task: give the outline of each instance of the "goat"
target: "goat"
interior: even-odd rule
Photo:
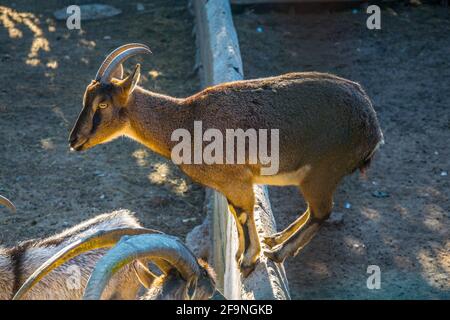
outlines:
[[[211,268],[203,260],[198,260],[191,252],[178,238],[163,234],[124,235],[117,245],[107,252],[98,262],[93,271],[85,288],[84,299],[89,300],[97,300],[105,296],[104,292],[113,276],[134,260],[134,267],[139,280],[148,290],[141,299],[148,300],[182,300],[218,298],[223,297],[215,288],[215,276]],[[19,299],[45,276],[55,268],[80,254],[99,247],[99,244],[106,242],[111,243],[119,240],[110,236],[118,230],[110,230],[84,239],[63,249],[45,263],[31,275],[15,295],[14,299]],[[156,265],[163,274],[158,276],[147,268],[149,262]],[[141,262],[145,261],[147,266]]]
[[[0,248],[0,300],[11,299],[19,288],[32,273],[47,260],[56,254],[62,249],[78,243],[81,239],[112,230],[116,232],[110,235],[110,242],[116,238],[120,238],[123,234],[131,234],[150,233],[155,231],[142,228],[134,216],[129,211],[121,210],[107,214],[103,214],[75,226],[48,238],[24,241],[12,248]],[[64,300],[81,299],[89,276],[95,265],[105,253],[105,249],[101,249],[78,256],[69,264],[61,265],[53,270],[49,276],[30,290],[22,295],[24,299],[34,300],[39,299]],[[136,278],[134,268],[130,266],[123,269],[116,274],[104,292],[104,299],[135,299],[141,287],[140,280]],[[102,241],[102,248],[110,246],[108,242]]]
[[[69,141],[72,150],[83,151],[121,136],[126,136],[139,142],[166,158],[171,158],[171,153],[177,142],[172,140],[172,132],[181,128],[188,131],[193,137],[194,121],[201,121],[204,129],[213,128],[224,134],[227,129],[279,129],[279,172],[273,175],[263,175],[264,163],[259,159],[255,165],[246,158],[244,164],[179,164],[180,169],[194,181],[221,192],[227,198],[230,210],[236,221],[239,240],[236,258],[245,277],[250,273],[258,261],[261,249],[253,214],[255,199],[253,189],[253,184],[261,184],[282,186],[293,185],[298,187],[308,206],[306,211],[295,221],[283,231],[267,237],[263,240],[270,249],[264,253],[275,262],[282,262],[288,256],[295,256],[313,237],[332,211],[334,192],[342,178],[358,169],[364,172],[371,161],[375,152],[383,142],[383,135],[370,99],[359,84],[331,74],[312,72],[291,73],[273,77],[225,83],[207,88],[187,98],[176,98],[148,91],[136,85],[140,78],[140,64],[136,65],[133,72],[124,79],[122,63],[133,55],[152,52],[147,46],[140,44],[127,44],[115,50],[104,60],[95,78],[86,88],[81,112],[70,134]]]

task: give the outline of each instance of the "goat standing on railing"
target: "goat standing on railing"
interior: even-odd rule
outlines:
[[[151,92],[137,86],[140,76],[140,66],[136,65],[133,73],[123,79],[122,63],[133,55],[151,52],[147,46],[139,44],[128,44],[113,51],[102,64],[94,80],[88,86],[84,95],[83,108],[70,135],[70,145],[73,150],[82,151],[121,136],[127,136],[145,145],[154,151],[168,158],[177,142],[172,140],[172,133],[178,129],[185,129],[194,137],[194,121],[201,121],[204,129],[214,128],[224,134],[227,129],[279,129],[279,172],[273,175],[264,175],[262,171],[265,165],[260,158],[256,164],[250,162],[246,153],[245,164],[180,164],[180,168],[195,181],[219,191],[227,198],[236,221],[239,243],[236,258],[245,276],[251,272],[258,260],[261,248],[253,214],[255,199],[252,185],[259,184],[285,186],[290,185],[297,186],[308,204],[307,210],[285,230],[263,240],[272,250],[266,253],[273,261],[282,262],[288,255],[294,255],[312,239],[332,211],[334,191],[343,177],[359,169],[363,171],[367,168],[376,150],[383,143],[383,137],[376,115],[369,98],[359,84],[330,74],[311,72],[293,73],[267,78],[226,83],[208,88],[188,98],[180,99]]]

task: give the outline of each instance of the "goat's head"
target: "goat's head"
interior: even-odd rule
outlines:
[[[208,299],[213,297],[216,292],[214,276],[205,263],[200,263],[188,248],[177,237],[161,234],[143,234],[135,236],[122,238],[118,245],[110,250],[97,264],[88,282],[84,297],[86,299],[99,299],[109,280],[116,271],[126,264],[137,259],[141,261],[150,261],[162,271],[163,275],[158,277],[148,269],[144,272],[137,272],[144,286],[151,290],[156,289],[157,293],[152,296],[153,299],[180,299],[184,300],[197,299]]]
[[[219,299],[224,299],[221,293],[215,289],[215,274],[211,267],[204,261],[200,259],[197,260],[199,267],[199,273],[192,277],[191,281],[186,281],[183,275],[179,270],[170,266],[165,266],[161,264],[161,261],[157,262],[157,265],[164,270],[162,275],[158,277],[154,275],[151,277],[146,276],[147,279],[153,279],[151,285],[146,285],[148,292],[141,298],[144,300],[196,300]],[[140,283],[144,283],[142,279]],[[135,267],[137,264],[135,261]]]
[[[0,195],[0,205],[3,205],[10,209],[13,212],[17,211],[16,210],[15,205],[8,199]]]
[[[123,79],[123,70],[122,63],[132,56],[139,54],[151,53],[150,49],[146,46],[142,44],[132,43],[120,47],[109,54],[100,67],[94,80],[87,86],[83,100],[83,107],[76,123],[70,134],[69,141],[71,149],[78,151],[86,150],[98,144],[105,143],[123,135],[127,125],[126,111],[125,109],[130,96],[138,83],[140,76],[140,66],[138,63],[132,73]]]
[[[104,255],[94,269],[85,290],[84,299],[100,299],[109,281],[115,273],[127,264],[133,263],[134,269],[140,281],[149,291],[148,297],[155,299],[196,299],[221,298],[221,294],[216,291],[214,276],[207,264],[197,260],[188,248],[177,238],[172,236],[142,231],[130,233],[134,236],[124,236],[124,232],[119,233],[115,230],[109,230],[92,236],[73,244],[62,250],[37,270],[30,277],[19,290],[14,299],[20,298],[47,273],[74,257],[87,251],[110,245],[117,242],[119,237],[123,236],[118,244]],[[148,268],[149,261],[163,273],[159,276]]]

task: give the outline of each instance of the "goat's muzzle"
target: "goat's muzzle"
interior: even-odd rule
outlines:
[[[71,135],[69,139],[70,150],[73,151],[82,151],[83,149],[84,144],[88,141],[88,138],[80,137],[77,135]]]

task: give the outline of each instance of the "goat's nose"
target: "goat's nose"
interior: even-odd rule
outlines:
[[[76,135],[71,135],[69,139],[70,147],[71,151],[79,151],[83,148],[82,147],[88,139],[82,135],[74,134]]]
[[[77,135],[70,135],[69,139],[69,143],[71,147],[78,139]]]

